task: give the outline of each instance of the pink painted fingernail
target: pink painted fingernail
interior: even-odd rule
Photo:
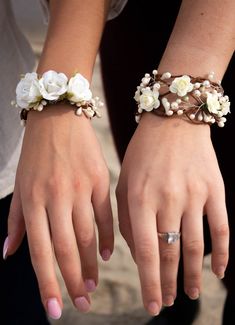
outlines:
[[[102,258],[104,261],[108,261],[110,259],[111,255],[111,253],[109,249],[104,249],[101,254]]]
[[[90,308],[90,304],[85,297],[77,297],[74,302],[75,302],[75,305],[80,312],[84,312],[84,313],[88,312]]]
[[[88,279],[86,280],[85,281],[85,285],[87,292],[94,292],[96,289],[96,285],[94,280],[92,279]]]
[[[57,299],[55,298],[50,298],[47,303],[47,309],[49,317],[51,317],[53,319],[59,319],[61,317],[62,313],[62,311]]]
[[[9,239],[7,236],[4,242],[3,249],[3,259],[6,260],[7,256],[8,247],[9,243]]]
[[[157,303],[155,302],[151,302],[150,304],[149,302],[148,308],[148,312],[153,316],[157,316],[159,314],[160,310],[160,309]]]

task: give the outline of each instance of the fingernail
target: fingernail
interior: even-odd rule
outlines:
[[[101,254],[102,258],[104,261],[108,261],[110,259],[111,255],[111,253],[109,249],[104,249]]]
[[[62,311],[57,299],[55,298],[50,298],[47,303],[47,309],[49,317],[51,317],[53,319],[59,319],[61,317],[62,313]]]
[[[199,298],[199,290],[196,288],[192,288],[188,290],[188,296],[191,298],[189,299],[195,300]]]
[[[163,302],[165,306],[169,307],[173,305],[174,303],[174,297],[170,295],[165,296],[163,298]]]
[[[85,281],[85,285],[87,292],[94,292],[96,289],[96,285],[94,280],[92,279],[88,279],[86,280]]]
[[[7,236],[4,242],[3,249],[3,259],[6,260],[7,256],[8,247],[9,243],[9,239]]]
[[[217,268],[216,273],[218,279],[223,279],[225,274],[224,275],[225,271],[225,267],[223,266],[221,266]]]
[[[153,316],[157,316],[159,314],[160,310],[160,309],[157,303],[155,302],[151,302],[150,304],[149,302],[148,309],[147,307],[149,313]]]
[[[80,312],[84,312],[84,313],[89,311],[90,307],[90,304],[85,297],[79,297],[75,299],[75,305]]]

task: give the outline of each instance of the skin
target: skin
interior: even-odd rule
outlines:
[[[161,232],[182,230],[183,248],[185,267],[185,290],[191,298],[197,298],[201,288],[201,274],[203,254],[202,215],[207,212],[213,242],[212,269],[221,278],[227,265],[229,232],[225,203],[223,182],[210,138],[210,130],[208,125],[194,125],[178,118],[164,119],[145,113],[129,145],[123,164],[117,189],[120,229],[130,248],[139,270],[144,305],[150,314],[158,314],[163,302],[167,305],[173,304],[176,293],[176,278],[179,256],[179,242],[170,246],[158,240],[157,231]],[[85,297],[89,307],[90,301],[84,283],[84,279],[92,279],[97,283],[96,247],[92,214],[93,207],[99,230],[100,251],[113,250],[113,236],[111,212],[109,198],[109,182],[107,168],[89,120],[76,117],[69,106],[55,106],[40,113],[34,112],[29,114],[23,146],[16,178],[16,185],[9,218],[9,246],[7,254],[13,254],[20,244],[26,227],[32,261],[38,279],[42,300],[46,309],[50,298],[56,298],[62,308],[61,294],[55,274],[53,259],[54,251],[72,300],[75,304],[76,297]],[[174,74],[188,74],[199,76],[214,70],[218,80],[222,78],[234,49],[235,2],[230,0],[212,0],[184,0],[173,32],[159,67],[160,72],[170,71]],[[72,0],[68,1],[52,0],[50,25],[42,57],[38,69],[39,73],[52,69],[71,75],[77,70],[90,80],[107,12],[108,0]]]
[[[201,290],[201,277],[203,257],[203,227],[202,220],[203,214],[207,214],[212,238],[212,270],[219,278],[223,278],[228,260],[229,231],[225,201],[224,185],[210,137],[210,129],[208,125],[195,125],[179,118],[162,118],[146,112],[141,119],[140,123],[129,144],[123,163],[117,191],[120,230],[127,242],[138,267],[141,284],[144,305],[149,312],[154,315],[159,313],[162,303],[169,306],[173,304],[176,296],[176,284],[178,265],[180,254],[180,241],[170,246],[162,240],[158,240],[157,232],[179,231],[181,228],[184,262],[184,284],[186,294],[193,299],[198,298]],[[215,80],[221,80],[234,50],[235,42],[235,2],[231,0],[221,1],[205,0],[184,0],[171,36],[164,54],[158,68],[160,73],[170,71],[173,75],[188,74],[194,76],[205,76],[211,71],[215,71]]]

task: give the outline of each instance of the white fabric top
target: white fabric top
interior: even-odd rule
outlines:
[[[35,64],[35,60],[33,52],[29,44],[17,25],[10,0],[0,0],[0,82],[0,100],[1,104],[0,109],[0,199],[13,192],[15,180],[15,175],[20,153],[24,131],[20,124],[19,115],[17,109],[11,107],[11,102],[15,97],[15,88],[21,74],[32,71]],[[108,19],[114,18],[121,12],[128,0],[112,0]],[[47,0],[40,0],[46,20],[48,17]],[[32,0],[26,4],[35,6]]]

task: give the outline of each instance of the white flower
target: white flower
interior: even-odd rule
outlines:
[[[142,95],[140,95],[139,100],[139,107],[144,110],[149,112],[150,111],[159,107],[160,105],[159,96],[159,92],[155,90],[153,91],[149,89],[143,89],[142,91]]]
[[[68,79],[66,75],[62,73],[58,73],[55,71],[51,70],[44,73],[39,81],[40,92],[44,99],[49,100],[58,100],[60,96],[66,93],[67,91],[67,85]]]
[[[39,86],[38,82],[37,75],[34,71],[33,73],[28,73],[21,79],[16,88],[16,102],[19,107],[27,109],[28,108],[32,107],[36,103],[41,100],[41,95],[39,90]]]
[[[226,114],[230,113],[230,102],[226,100],[226,101],[219,105],[221,105],[221,110],[223,114],[224,115],[228,115]]]
[[[177,95],[181,97],[185,96],[188,92],[192,91],[193,87],[194,87],[192,83],[190,82],[191,80],[189,76],[185,75],[181,76],[183,77],[179,77],[175,78],[169,88],[169,89],[172,93],[176,93]]]
[[[218,113],[221,109],[221,107],[218,96],[217,94],[212,94],[208,92],[207,95],[207,101],[206,99],[207,107],[209,112],[214,114],[218,114]]]
[[[92,97],[92,94],[90,89],[89,88],[89,84],[88,80],[84,78],[81,74],[77,73],[76,75],[69,80],[68,89],[68,96],[69,100],[76,103],[84,101],[90,101]]]
[[[140,94],[140,89],[137,89],[135,93],[135,94],[134,98],[136,102],[139,102]]]

